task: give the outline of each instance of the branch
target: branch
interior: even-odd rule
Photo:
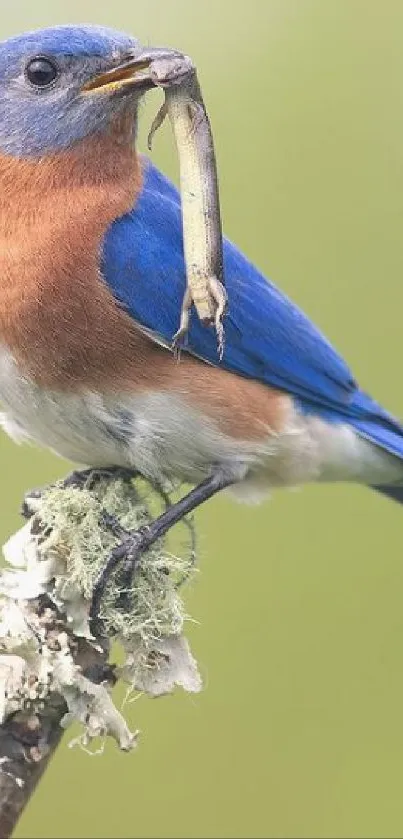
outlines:
[[[91,635],[88,621],[89,605],[94,582],[111,551],[119,542],[119,530],[133,530],[151,520],[149,509],[156,497],[166,499],[141,481],[118,476],[94,476],[89,472],[82,481],[67,480],[26,499],[25,512],[30,519],[2,548],[8,565],[0,575],[0,838],[9,837],[58,744],[63,730],[74,721],[81,722],[81,732],[73,743],[102,752],[105,737],[112,736],[121,750],[132,750],[138,742],[138,731],[131,732],[121,712],[113,703],[110,691],[119,678],[128,684],[128,693],[137,690],[153,696],[169,693],[178,685],[189,691],[200,691],[201,679],[183,632],[186,616],[179,588],[192,572],[194,561],[193,542],[190,556],[185,559],[169,555],[162,540],[144,555],[135,577],[122,592],[118,569],[107,588],[100,616],[105,635],[101,642]],[[110,641],[121,643],[125,662],[119,667],[108,663]]]
[[[0,776],[0,839],[10,836],[21,814],[46,767],[61,738],[63,732],[60,723],[68,708],[61,698],[55,695],[52,701],[47,702],[42,712],[37,714],[21,712],[10,716],[4,721],[0,731],[0,762],[2,769]]]

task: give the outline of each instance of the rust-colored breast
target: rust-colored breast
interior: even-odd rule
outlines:
[[[142,185],[141,166],[135,151],[116,130],[84,141],[71,150],[35,161],[0,156],[0,343],[11,351],[23,373],[44,388],[59,391],[89,389],[105,392],[173,391],[215,420],[223,432],[240,439],[263,439],[270,429],[280,431],[286,421],[290,404],[288,397],[257,382],[242,378],[184,355],[178,364],[166,350],[157,346],[139,332],[131,318],[118,305],[100,275],[99,261],[103,237],[110,223],[133,207]]]
[[[99,274],[99,261],[102,238],[109,224],[132,206],[141,187],[141,171],[134,151],[129,144],[116,142],[116,136],[111,132],[84,141],[70,151],[38,160],[20,160],[0,155],[0,339],[11,351],[25,372],[44,386],[73,389],[87,382],[99,383],[103,370],[113,376],[128,357],[135,334],[130,319],[118,308]]]

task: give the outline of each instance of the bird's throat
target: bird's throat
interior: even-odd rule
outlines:
[[[94,371],[102,369],[111,341],[107,336],[115,330],[114,352],[124,353],[130,343],[133,327],[130,320],[117,305],[102,279],[100,263],[103,239],[110,225],[134,206],[142,186],[141,165],[132,143],[122,141],[128,125],[119,123],[106,133],[83,140],[69,151],[35,160],[22,160],[0,154],[0,341],[36,381],[53,385],[82,379],[83,368]]]

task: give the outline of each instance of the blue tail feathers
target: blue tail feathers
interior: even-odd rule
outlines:
[[[402,460],[402,473],[403,471],[403,425],[395,418],[383,409],[365,393],[358,391],[353,398],[351,408],[353,413],[349,418],[350,423],[359,434],[384,450]],[[380,485],[372,486],[375,490],[399,503],[403,504],[403,474],[402,483],[386,486]]]
[[[397,485],[393,486],[373,486],[372,488],[384,495],[401,504],[403,504],[403,483],[401,486]]]
[[[398,502],[403,504],[403,424],[385,410],[367,394],[357,389],[348,403],[343,406],[337,404],[337,409],[322,408],[318,412],[318,407],[307,403],[302,403],[303,410],[318,413],[324,418],[331,422],[347,422],[362,437],[402,461],[402,479],[391,485],[381,485],[371,486],[375,490]]]
[[[349,422],[360,435],[403,461],[403,424],[385,410],[369,396],[361,391],[356,391],[347,409]]]

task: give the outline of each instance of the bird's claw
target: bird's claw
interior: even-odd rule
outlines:
[[[142,547],[144,536],[144,532],[147,528],[147,525],[127,535],[123,542],[127,548],[127,554],[123,561],[122,566],[117,575],[118,597],[117,595],[116,606],[124,611],[129,611],[131,607],[130,589],[132,588],[134,574],[136,573],[140,559],[139,552]]]
[[[122,526],[119,521],[117,517],[113,514],[105,510],[103,510],[101,514],[100,521],[101,526],[105,528],[110,530],[117,538],[123,539],[127,537],[130,532]]]
[[[146,524],[134,531],[128,531],[120,527],[115,517],[104,513],[103,522],[122,540],[111,553],[106,565],[102,568],[93,590],[89,613],[91,631],[95,637],[103,635],[102,626],[102,620],[99,615],[101,602],[112,574],[118,567],[117,584],[118,591],[116,603],[118,607],[124,610],[129,610],[131,605],[129,591],[132,585],[133,576],[136,571],[142,553],[148,546],[147,535],[150,527]]]

